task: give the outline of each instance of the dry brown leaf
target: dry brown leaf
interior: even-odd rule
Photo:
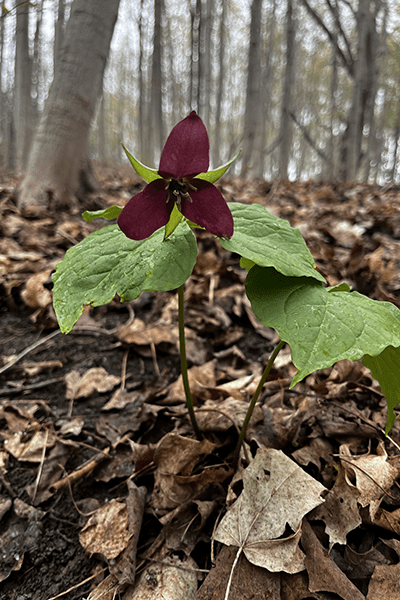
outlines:
[[[200,397],[204,399],[210,396],[209,388],[215,388],[216,384],[215,373],[215,359],[199,366],[193,366],[188,371],[189,384],[190,386],[192,397],[194,400]],[[182,375],[179,375],[178,379],[167,388],[167,397],[163,400],[163,404],[171,403],[175,403],[178,401],[183,401],[185,397]]]
[[[178,556],[167,557],[165,549],[159,553],[155,555],[155,562],[147,564],[134,586],[130,586],[126,592],[122,595],[122,600],[190,600],[194,599],[197,588],[197,565],[191,557],[186,557],[181,561]]]
[[[126,547],[117,561],[110,564],[110,572],[117,577],[119,583],[122,587],[128,584],[134,584],[136,571],[136,561],[137,545],[142,524],[146,495],[147,491],[145,487],[137,487],[133,481],[128,481],[128,488],[129,494],[126,501],[128,520],[128,529],[130,537]]]
[[[131,392],[121,389],[117,389],[114,393],[110,400],[102,407],[101,411],[106,411],[114,409],[121,409],[131,403],[135,403],[141,395],[140,392],[135,391]]]
[[[248,403],[231,397],[221,401],[207,400],[202,406],[200,410],[196,412],[196,416],[199,426],[202,431],[225,431],[231,427],[235,423],[240,429],[243,424],[248,408]],[[264,414],[261,407],[258,403],[254,409],[249,424],[250,427],[263,420]]]
[[[103,393],[112,390],[116,385],[120,383],[120,378],[109,374],[107,372],[102,366],[98,368],[92,368],[88,370],[81,376],[77,370],[72,370],[65,376],[65,380],[67,388],[66,394],[66,398],[73,400],[80,397],[87,397],[96,392]]]
[[[27,306],[34,309],[40,308],[44,308],[52,303],[52,294],[50,290],[44,287],[44,285],[48,280],[53,269],[49,268],[39,273],[36,273],[28,279],[24,288],[21,293],[21,297]]]
[[[345,600],[365,600],[364,596],[346,576],[335,563],[329,554],[322,546],[307,520],[305,519],[303,523],[302,545],[306,554],[305,563],[309,578],[309,587],[310,591],[315,592],[325,591],[335,593]]]
[[[110,574],[98,585],[92,590],[86,600],[114,600],[116,599],[119,588],[118,580],[114,575]]]
[[[232,584],[230,589],[229,600],[281,600],[281,575],[278,573],[273,573],[252,564],[242,555],[239,560],[233,576]],[[195,596],[195,600],[223,600],[224,598],[233,562],[237,551],[231,547],[223,546],[217,557],[215,566],[208,575]]]
[[[216,448],[213,443],[205,439],[201,441],[190,439],[170,432],[161,439],[156,448],[153,459],[157,467],[155,474],[154,489],[152,497],[152,506],[156,509],[172,509],[192,498],[195,490],[193,485],[188,485],[187,478],[182,482],[177,481],[178,474],[186,478],[190,477],[193,469],[201,456],[210,454]],[[195,485],[199,488],[206,482],[197,480]]]
[[[231,506],[219,525],[215,534],[215,539],[227,545],[233,545],[241,548],[250,562],[274,572],[283,571],[290,573],[300,572],[304,568],[304,556],[298,545],[301,532],[301,523],[303,516],[323,502],[322,494],[326,491],[324,487],[307,474],[290,459],[284,455],[281,451],[269,448],[259,448],[255,457],[243,473],[243,491],[236,502]],[[282,538],[288,524],[294,533]]]
[[[91,516],[81,532],[79,537],[81,545],[90,554],[98,553],[104,555],[108,560],[116,558],[127,546],[131,535],[128,526],[128,515],[126,503],[113,499],[101,507]]]
[[[399,583],[400,579],[400,564],[395,565],[381,566],[378,565],[375,569],[369,584],[366,600],[400,600],[400,587]]]
[[[369,505],[371,518],[373,519],[379,507],[381,501],[384,496],[386,491],[390,491],[400,472],[400,466],[398,457],[392,460],[389,460],[383,443],[381,440],[377,447],[377,455],[367,454],[356,456],[351,455],[349,448],[343,444],[340,449],[340,458],[345,470],[348,485],[356,488],[357,496],[357,500],[363,508]],[[355,477],[356,481],[355,487],[350,481]]]
[[[44,447],[46,444],[46,449],[53,447],[56,440],[56,437],[51,432],[49,433],[43,430],[38,430],[33,433],[25,432],[24,431],[12,433],[8,431],[3,431],[2,434],[4,438],[4,448],[17,459],[21,461],[26,461],[39,463],[42,459]]]
[[[339,464],[339,471],[334,486],[326,498],[325,503],[317,507],[312,514],[313,518],[318,519],[322,519],[326,525],[326,532],[329,538],[331,548],[336,543],[346,545],[347,541],[346,537],[348,533],[359,526],[362,522],[357,502],[357,495],[353,487],[349,486],[346,479],[344,467]]]

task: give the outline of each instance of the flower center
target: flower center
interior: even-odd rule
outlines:
[[[182,179],[172,179],[168,181],[165,189],[167,190],[167,198],[166,203],[168,203],[171,199],[176,202],[178,208],[180,212],[181,210],[182,199],[186,199],[193,203],[192,197],[191,198],[187,188],[197,192],[197,188],[195,187],[189,182],[181,178]]]

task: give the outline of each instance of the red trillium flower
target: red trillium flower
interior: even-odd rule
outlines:
[[[196,112],[192,111],[189,116],[178,123],[172,130],[162,151],[158,173],[160,177],[148,183],[144,190],[130,199],[120,214],[117,222],[120,228],[127,237],[134,240],[142,240],[147,238],[155,231],[168,223],[174,204],[185,217],[218,237],[229,238],[233,235],[233,218],[225,200],[219,190],[210,182],[196,176],[208,171],[209,163],[209,138],[204,124]]]

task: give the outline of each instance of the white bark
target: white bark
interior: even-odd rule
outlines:
[[[103,76],[115,23],[117,18],[120,0],[74,0],[66,30],[58,65],[41,120],[38,127],[29,159],[27,175],[20,186],[19,203],[22,207],[31,203],[45,205],[51,200],[57,204],[68,204],[78,191],[80,171],[86,166],[87,158],[88,135],[97,100],[101,93]]]

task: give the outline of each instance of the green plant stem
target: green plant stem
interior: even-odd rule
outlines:
[[[285,342],[281,340],[277,345],[274,350],[266,366],[249,406],[239,437],[235,450],[234,457],[234,464],[236,464],[239,458],[240,449],[245,437],[248,424],[252,415],[255,405],[258,399],[276,358],[278,354],[285,344]]]
[[[178,288],[179,312],[179,336],[180,348],[181,370],[187,405],[192,425],[197,438],[199,440],[204,439],[198,425],[195,415],[192,397],[191,395],[188,377],[187,361],[186,356],[186,348],[184,326],[184,284]]]

